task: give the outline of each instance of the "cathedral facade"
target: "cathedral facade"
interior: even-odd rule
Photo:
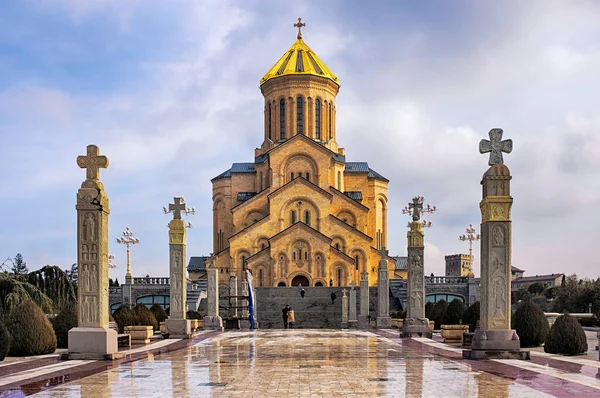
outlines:
[[[346,160],[345,150],[339,146],[336,128],[336,97],[340,88],[339,79],[304,42],[299,31],[297,40],[259,82],[264,101],[264,134],[260,148],[256,149],[252,163],[233,163],[231,168],[212,179],[213,193],[213,241],[214,264],[219,269],[220,283],[226,283],[233,274],[242,279],[244,270],[251,269],[255,286],[347,286],[353,281],[358,285],[362,271],[367,272],[370,284],[377,284],[377,269],[380,256],[379,249],[387,244],[387,202],[388,180],[368,166],[367,162],[351,162]],[[388,257],[389,274],[393,275],[395,261]]]

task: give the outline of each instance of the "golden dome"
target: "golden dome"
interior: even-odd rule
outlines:
[[[268,81],[281,76],[290,75],[311,75],[328,78],[339,86],[339,79],[333,73],[308,46],[302,39],[300,32],[297,41],[292,45],[265,75],[260,82],[261,86]]]

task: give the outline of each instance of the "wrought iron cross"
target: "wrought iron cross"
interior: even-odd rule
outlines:
[[[502,140],[503,130],[500,128],[494,128],[489,131],[490,140],[482,139],[479,144],[479,150],[481,154],[490,153],[488,164],[491,166],[495,164],[504,164],[502,152],[507,153],[512,153],[513,145],[512,139]]]
[[[295,25],[293,26],[298,28],[298,32],[297,39],[302,39],[302,37],[301,28],[306,26],[306,24],[304,23],[302,23],[301,18],[298,18],[298,22],[294,24]]]
[[[99,177],[99,168],[107,168],[109,164],[107,157],[103,155],[99,155],[100,152],[98,147],[95,145],[87,145],[87,155],[82,155],[77,157],[77,163],[80,168],[86,168],[86,179],[93,181],[98,181]]]

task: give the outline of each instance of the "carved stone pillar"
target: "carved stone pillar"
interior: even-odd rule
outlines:
[[[186,319],[187,280],[185,264],[186,262],[186,228],[185,221],[181,219],[172,219],[169,224],[170,271],[170,315],[165,324],[168,333],[170,338],[188,338],[192,335],[191,328],[191,322]]]
[[[208,283],[207,300],[207,316],[204,317],[204,328],[211,330],[223,330],[222,318],[219,315],[219,301],[218,270],[214,264],[214,259],[212,256],[206,261],[209,265],[207,268],[207,279]]]
[[[414,221],[410,223],[410,230],[407,234],[408,244],[408,292],[407,315],[403,322],[402,337],[409,337],[414,333],[421,335],[432,336],[429,327],[429,321],[425,316],[425,306],[424,261],[424,234],[421,221]]]
[[[369,292],[368,273],[366,270],[361,273],[360,288],[360,311],[358,317],[358,327],[361,329],[366,329],[370,328],[368,317],[369,313],[369,305],[370,301]]]
[[[109,202],[108,197],[104,190],[103,184],[99,180],[99,168],[108,168],[108,158],[99,155],[99,147],[90,144],[87,148],[87,155],[77,157],[77,163],[82,168],[86,168],[86,179],[82,184],[77,194],[77,250],[79,283],[78,290],[78,327],[68,330],[69,338],[68,349],[70,359],[114,359],[118,356],[117,339],[117,333],[113,330],[108,328],[109,321],[108,256],[108,228]]]
[[[355,282],[350,283],[351,288],[349,292],[349,303],[348,324],[349,328],[357,328],[357,307],[356,309],[357,302],[356,297]]]
[[[348,328],[348,302],[347,289],[343,288],[345,289],[342,289],[343,296],[342,297],[342,318],[341,327],[344,328]]]
[[[383,246],[380,252],[381,257],[379,262],[378,277],[378,312],[376,320],[376,328],[391,328],[391,318],[389,315],[389,281],[387,259],[386,259],[388,251]]]

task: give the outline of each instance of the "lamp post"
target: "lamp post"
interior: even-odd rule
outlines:
[[[127,248],[127,264],[126,283],[129,284],[129,297],[130,307],[132,307],[132,288],[133,280],[131,272],[130,255],[130,247],[131,245],[140,243],[140,239],[136,237],[133,237],[133,232],[127,226],[126,229],[123,233],[123,236],[116,239],[117,244],[125,244]]]
[[[464,241],[469,241],[469,249],[470,271],[470,276],[474,276],[473,271],[473,260],[472,249],[473,241],[481,240],[480,239],[480,234],[475,234],[476,230],[472,225],[473,224],[469,224],[469,226],[466,230],[466,234],[459,236],[459,240]]]
[[[115,256],[111,254],[109,254],[108,259],[108,264],[109,268],[113,269],[116,268],[116,264],[113,263]]]

